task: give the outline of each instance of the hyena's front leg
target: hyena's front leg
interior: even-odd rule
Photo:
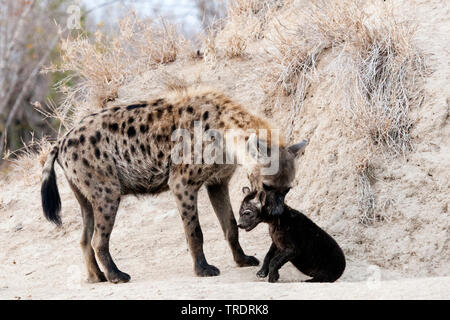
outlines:
[[[227,181],[222,183],[207,186],[208,194],[213,207],[221,225],[222,229],[231,249],[235,261],[240,267],[253,266],[257,266],[260,262],[254,257],[245,255],[240,245],[238,237],[238,230],[236,221],[233,213],[229,195],[228,185]]]
[[[195,273],[199,276],[216,276],[220,274],[219,269],[214,266],[208,264],[204,255],[203,248],[203,234],[199,223],[197,207],[197,200],[198,188],[191,185],[188,185],[184,178],[183,179],[179,179],[171,177],[169,185],[175,197],[180,215],[182,219],[186,236],[191,254],[193,259]]]

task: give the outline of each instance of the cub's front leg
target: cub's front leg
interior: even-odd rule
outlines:
[[[273,258],[271,260],[269,264],[269,277],[268,281],[272,283],[278,281],[279,277],[279,273],[278,270],[287,262],[294,258],[295,254],[295,251],[291,249],[286,249],[282,251],[281,250],[277,250],[277,252]]]
[[[256,273],[257,277],[262,278],[268,277],[267,276],[269,272],[269,266],[270,262],[277,251],[277,248],[273,241],[264,259],[263,265],[262,265],[261,269]]]

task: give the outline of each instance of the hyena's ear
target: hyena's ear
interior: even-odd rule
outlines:
[[[251,191],[249,187],[243,187],[242,191],[244,195],[248,195]]]
[[[308,142],[307,140],[303,140],[302,142],[289,146],[288,149],[295,157],[299,157],[302,153],[303,154],[305,149],[308,144]]]

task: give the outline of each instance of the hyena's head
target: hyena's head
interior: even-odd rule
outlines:
[[[251,189],[258,192],[263,191],[263,185],[270,187],[276,191],[282,193],[291,186],[296,174],[296,167],[297,159],[303,154],[308,142],[305,140],[287,147],[285,146],[272,145],[268,146],[264,141],[260,141],[254,134],[248,141],[248,149],[251,157],[257,160],[256,165],[252,166],[248,172],[248,177],[251,185]]]

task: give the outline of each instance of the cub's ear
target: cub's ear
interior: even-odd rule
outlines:
[[[287,149],[296,157],[300,156],[304,151],[307,145],[308,145],[308,141],[304,140],[302,142],[292,145]]]
[[[243,187],[242,191],[244,195],[248,195],[251,191],[249,187]]]

